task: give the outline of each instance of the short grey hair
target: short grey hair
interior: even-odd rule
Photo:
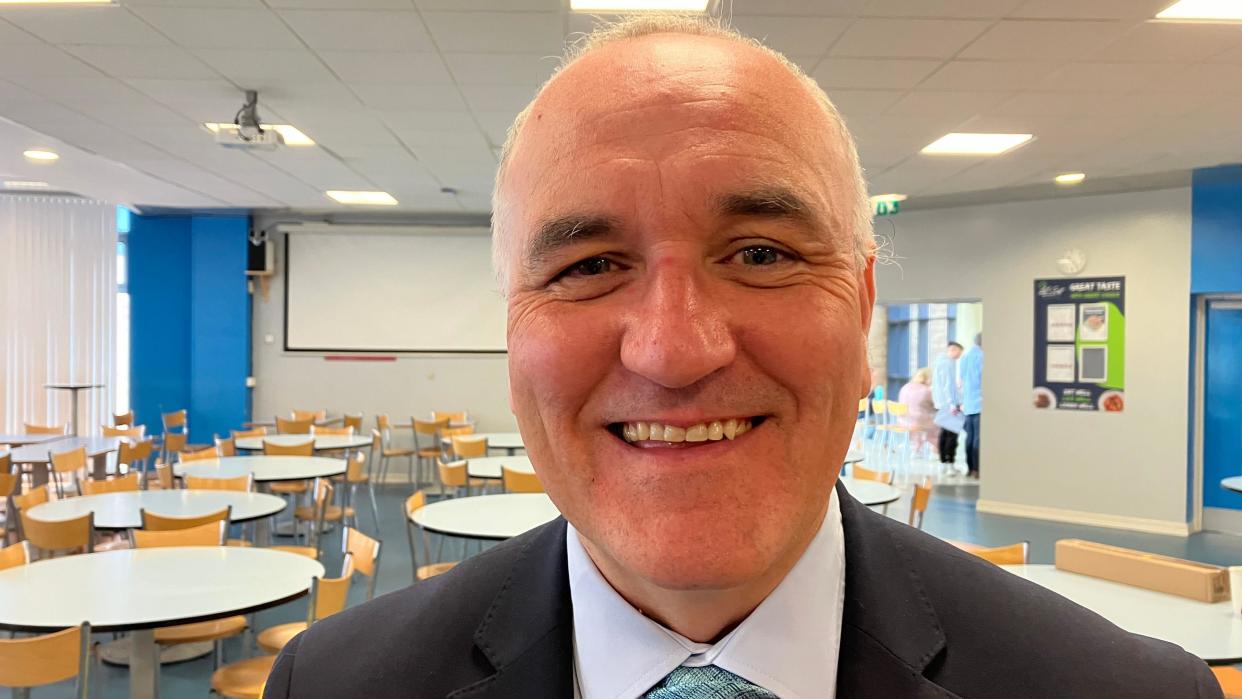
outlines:
[[[798,66],[781,53],[737,31],[718,18],[671,13],[653,13],[634,16],[602,25],[571,44],[553,75],[541,86],[532,100],[517,116],[508,130],[501,154],[492,194],[492,263],[503,295],[508,295],[508,269],[504,242],[506,211],[499,193],[514,147],[535,102],[556,76],[585,55],[614,42],[656,34],[680,34],[713,37],[737,42],[756,49],[776,60],[798,79],[822,108],[841,144],[846,167],[852,210],[844,219],[852,223],[855,246],[855,261],[859,269],[864,269],[875,248],[871,206],[855,142],[839,112],[823,89]]]

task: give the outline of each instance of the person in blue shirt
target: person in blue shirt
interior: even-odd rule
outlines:
[[[963,351],[963,346],[956,342],[949,342],[945,352],[936,362],[933,374],[932,395],[934,405],[937,411],[937,422],[941,427],[938,438],[938,449],[939,459],[942,464],[955,464],[958,445],[958,432],[948,428],[943,424],[947,416],[960,414],[961,398],[957,378],[957,362]]]
[[[962,356],[959,367],[961,378],[962,410],[966,418],[965,424],[968,477],[978,478],[980,471],[979,453],[980,433],[980,418],[982,410],[982,378],[983,360],[982,333],[975,337],[975,345]]]

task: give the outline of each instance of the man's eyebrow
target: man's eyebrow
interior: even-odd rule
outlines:
[[[809,224],[819,223],[819,218],[811,205],[789,188],[778,187],[764,187],[752,190],[721,195],[715,199],[714,207],[721,216],[731,217],[782,218]]]
[[[619,225],[615,219],[602,215],[580,214],[571,214],[546,220],[539,225],[526,248],[523,263],[529,269],[538,268],[546,259],[561,249],[578,242],[609,237],[617,233]]]

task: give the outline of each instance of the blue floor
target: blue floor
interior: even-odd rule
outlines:
[[[1025,540],[1030,542],[1033,563],[1052,563],[1055,540],[1063,538],[1081,538],[1226,566],[1242,562],[1242,538],[1205,532],[1186,538],[1143,534],[975,513],[976,485],[938,485],[926,514],[924,530],[941,537],[989,545],[1001,545]],[[410,584],[412,576],[402,506],[409,487],[394,484],[379,492],[383,548],[376,594],[391,592]],[[162,666],[161,695],[173,699],[207,697],[213,660],[209,657],[180,664]],[[128,696],[127,670],[103,665],[97,672],[97,698],[122,699]],[[306,601],[299,601],[257,614],[257,628],[306,619]],[[340,574],[339,534],[327,534],[324,561],[330,576]],[[33,692],[34,697],[72,697],[72,687],[69,683]],[[897,519],[906,520],[908,498],[891,506],[888,515]],[[362,603],[365,593],[365,581],[359,576],[353,590],[351,604]],[[241,658],[240,643],[232,640],[226,649],[226,660]],[[445,558],[461,556],[457,542],[448,543]],[[367,507],[362,512],[363,529],[371,533],[372,525]]]

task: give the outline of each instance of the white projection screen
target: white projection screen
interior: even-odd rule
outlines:
[[[285,350],[315,352],[384,352],[493,353],[505,351],[505,307],[490,267],[490,230],[481,229],[412,228],[379,233],[341,225],[339,232],[292,232],[285,236]]]

